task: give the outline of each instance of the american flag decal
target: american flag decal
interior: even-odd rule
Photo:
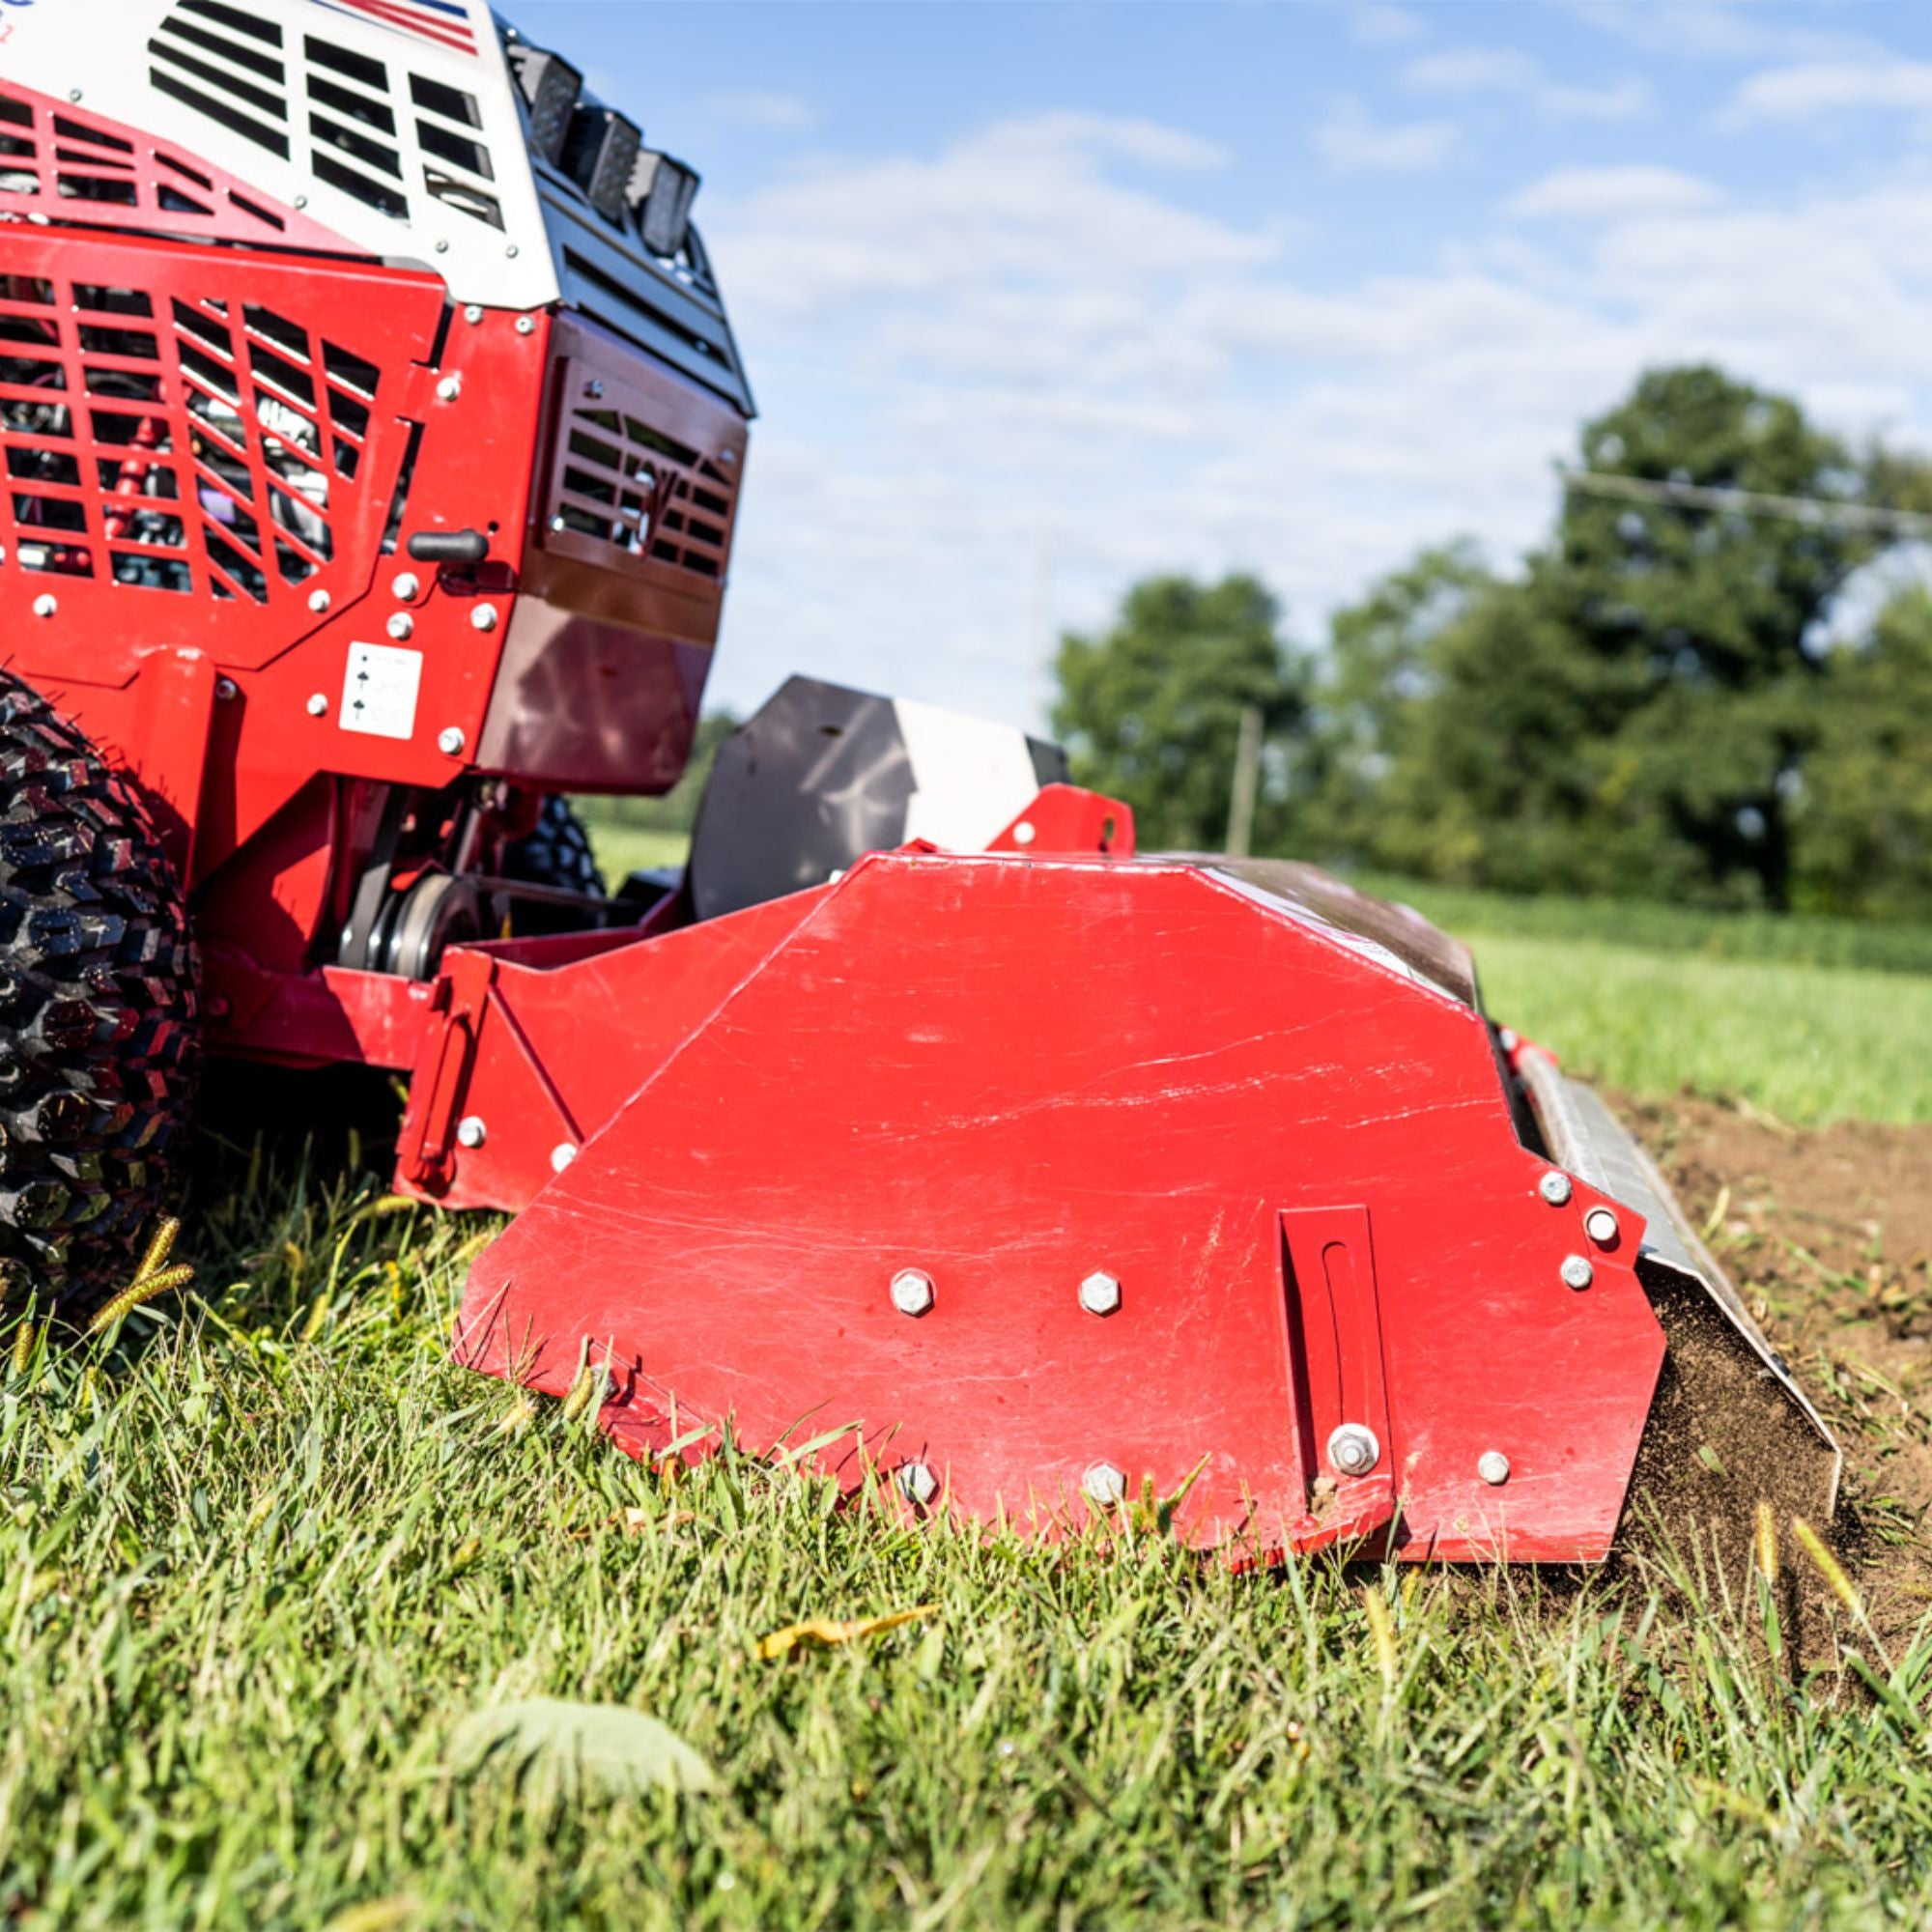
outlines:
[[[323,9],[370,20],[400,33],[473,56],[478,50],[469,23],[469,8],[458,0],[314,0]]]

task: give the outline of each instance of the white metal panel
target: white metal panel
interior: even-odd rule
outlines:
[[[1018,728],[910,700],[896,699],[893,709],[910,764],[914,790],[907,804],[904,838],[923,838],[948,850],[980,851],[1035,800],[1039,788],[1028,737]]]
[[[301,210],[369,255],[435,270],[458,301],[526,309],[557,299],[559,288],[526,146],[522,114],[489,6],[482,0],[37,0],[31,8],[5,8],[0,74],[171,141],[258,185],[265,196]]]

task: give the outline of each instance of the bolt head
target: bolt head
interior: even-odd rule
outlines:
[[[1118,1279],[1103,1271],[1095,1271],[1084,1279],[1079,1286],[1078,1298],[1081,1308],[1091,1314],[1103,1317],[1115,1313],[1122,1304],[1122,1288]]]
[[[440,379],[436,386],[436,393],[439,399],[447,402],[456,400],[461,392],[461,379],[455,373]]]
[[[35,615],[41,617],[51,617],[56,611],[58,607],[56,598],[52,594],[43,593],[34,599],[32,609]]]
[[[1592,1240],[1604,1247],[1615,1246],[1621,1231],[1615,1211],[1606,1207],[1599,1206],[1590,1209],[1585,1216],[1584,1224],[1586,1232]]]
[[[217,701],[232,701],[239,696],[239,689],[234,680],[224,675],[216,678],[214,694]]]
[[[1014,843],[1022,847],[1032,845],[1037,836],[1037,830],[1030,821],[1022,820],[1013,826],[1011,835]]]
[[[457,1125],[455,1137],[459,1145],[467,1149],[477,1149],[485,1145],[487,1137],[486,1123],[480,1116],[469,1115],[463,1118]]]
[[[434,244],[434,251],[440,254],[448,252],[450,244],[447,240],[439,238]]]
[[[398,611],[390,614],[385,626],[387,634],[390,638],[398,640],[407,639],[413,632],[413,619],[408,611]]]
[[[1084,1473],[1081,1485],[1082,1492],[1092,1501],[1104,1507],[1116,1506],[1124,1500],[1127,1491],[1127,1480],[1123,1471],[1108,1463],[1100,1462],[1090,1466]]]
[[[514,325],[516,332],[522,335],[527,335],[533,331],[535,325],[533,319],[527,315],[523,315],[518,317]],[[509,252],[514,254],[514,248]]]
[[[438,749],[446,755],[455,756],[463,753],[466,743],[465,733],[458,727],[448,726],[439,732],[437,740]]]
[[[1573,1254],[1565,1258],[1561,1264],[1560,1275],[1566,1286],[1576,1291],[1587,1290],[1594,1280],[1594,1267],[1588,1258],[1581,1255]]]
[[[895,1274],[890,1285],[891,1299],[896,1311],[911,1317],[922,1317],[935,1304],[935,1286],[929,1274],[919,1268],[904,1268]]]
[[[1544,1201],[1552,1206],[1566,1205],[1572,1197],[1573,1187],[1569,1176],[1553,1169],[1546,1172],[1541,1178],[1538,1184],[1539,1192]]]
[[[498,622],[498,611],[493,604],[483,603],[472,608],[469,621],[474,629],[485,634],[493,632]]]
[[[467,323],[472,325],[480,323],[484,312],[480,304],[470,303],[465,306],[463,313]]]
[[[1509,1459],[1501,1451],[1492,1450],[1484,1453],[1478,1460],[1477,1472],[1483,1482],[1492,1486],[1500,1486],[1508,1480],[1511,1470]]]
[[[329,701],[326,694],[318,692],[310,696],[306,702],[306,711],[311,717],[320,718],[326,716],[329,709]]]
[[[1358,1423],[1343,1423],[1332,1432],[1326,1445],[1328,1461],[1339,1473],[1358,1478],[1370,1473],[1380,1460],[1380,1445],[1373,1431]]]
[[[413,572],[401,572],[392,580],[391,588],[392,594],[398,601],[407,602],[413,600],[420,591],[420,581]]]
[[[554,1173],[562,1173],[577,1157],[578,1150],[575,1144],[564,1142],[556,1145],[552,1151],[550,1156],[550,1165]]]
[[[330,606],[330,596],[327,590],[318,588],[311,593],[308,600],[308,607],[311,611],[319,614],[327,611]]]
[[[902,1494],[917,1506],[926,1507],[938,1493],[938,1482],[931,1469],[922,1463],[910,1463],[901,1466],[896,1475],[896,1483]]]

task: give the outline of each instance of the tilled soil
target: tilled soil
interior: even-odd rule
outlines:
[[[1809,1395],[1837,1433],[1846,1456],[1841,1506],[1833,1538],[1882,1631],[1898,1632],[1918,1623],[1932,1603],[1932,1125],[1901,1127],[1852,1122],[1815,1129],[1797,1128],[1756,1112],[1684,1097],[1667,1102],[1618,1100],[1618,1111],[1664,1170],[1684,1207]]]

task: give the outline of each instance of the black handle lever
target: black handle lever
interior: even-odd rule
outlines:
[[[406,546],[408,554],[414,560],[432,563],[479,563],[488,555],[489,538],[474,527],[450,531],[419,531],[410,536]]]

